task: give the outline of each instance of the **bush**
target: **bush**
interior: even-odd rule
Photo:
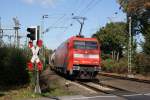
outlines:
[[[127,66],[127,60],[124,58],[123,58],[118,61],[120,62],[115,61],[111,59],[107,59],[102,61],[102,70],[108,72],[121,73],[127,73],[128,67],[127,68],[128,64]]]
[[[6,47],[0,47],[0,65],[1,63],[0,68],[0,85],[10,86],[12,85],[16,85],[25,84],[29,82],[29,75],[27,70],[26,69],[27,57],[25,53],[24,54],[23,50],[16,48],[12,47],[8,47],[4,46]]]
[[[148,55],[143,54],[141,53],[142,54],[137,54],[136,57],[135,61],[136,65],[135,69],[136,71],[136,73],[148,75],[146,74],[150,74],[150,56]]]
[[[102,64],[102,69],[103,71],[112,72],[112,69],[113,65],[112,67],[113,61],[114,60],[109,59],[103,60],[102,61],[101,66]]]

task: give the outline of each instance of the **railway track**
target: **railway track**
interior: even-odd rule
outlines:
[[[102,83],[103,82],[92,82],[95,84],[106,87],[114,90],[112,91],[107,91],[106,90],[107,94],[111,94],[119,96],[133,94],[139,94],[135,92],[134,92],[121,88],[110,85]]]
[[[107,76],[105,80],[104,78],[104,81],[99,80],[97,79],[96,81],[96,79],[92,81],[86,81],[85,83],[85,80],[81,80],[69,81],[68,79],[68,84],[69,82],[70,86],[74,85],[78,86],[79,90],[82,88],[84,89],[81,91],[85,91],[87,93],[86,95],[94,97],[95,95],[97,96],[104,97],[102,96],[106,97],[104,96],[113,97],[111,96],[115,97],[114,96],[117,98],[122,98],[122,100],[127,99],[127,100],[131,98],[129,97],[134,98],[132,97],[139,98],[141,95],[141,98],[148,98],[149,94],[149,92],[145,93],[144,93],[137,91],[131,89],[133,88],[127,88],[122,85],[111,84],[111,82],[109,83],[107,82],[112,81],[116,81],[116,80],[110,78],[109,77],[107,81]],[[54,75],[55,77],[55,73],[47,73],[46,75],[50,76]],[[134,85],[131,85],[131,87],[133,86],[134,88]],[[140,99],[138,100],[142,100],[144,99]],[[119,81],[115,82],[117,83]],[[48,97],[51,98],[53,97]],[[145,99],[148,100],[150,99]],[[134,83],[133,81],[132,83]],[[141,84],[140,82],[139,84]]]
[[[116,75],[105,73],[99,73],[99,75],[106,76],[106,77],[110,77],[120,79],[133,81],[137,82],[146,83],[150,84],[150,80],[143,79],[135,78],[131,78],[126,76],[122,76]]]
[[[77,81],[77,83],[88,88],[97,92],[98,94],[99,92],[102,93],[109,94],[119,96],[117,97],[121,97],[125,98],[126,95],[132,95],[130,94],[134,95],[138,95],[138,93],[132,92],[131,91],[116,87],[102,83],[98,81],[94,82],[83,82]]]
[[[93,86],[88,84],[84,82],[81,82],[77,81],[77,83],[88,88],[97,92],[104,92],[102,93],[109,94],[107,92],[103,91],[103,90]]]

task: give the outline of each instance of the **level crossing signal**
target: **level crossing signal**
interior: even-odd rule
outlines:
[[[29,71],[33,71],[34,69],[34,63],[36,62],[37,67],[38,71],[41,71],[43,67],[43,65],[38,56],[38,53],[40,49],[42,46],[42,40],[37,40],[37,44],[35,48],[33,45],[33,42],[31,41],[30,40],[28,45],[32,52],[32,57],[30,61],[28,63],[28,67]]]
[[[30,38],[28,45],[28,46],[31,50],[32,52],[32,56],[31,60],[27,63],[28,70],[34,73],[35,75],[34,77],[33,75],[35,82],[35,93],[41,93],[41,91],[39,83],[39,72],[41,72],[43,68],[42,60],[41,62],[39,56],[38,58],[39,52],[39,51],[42,47],[43,42],[44,41],[40,40],[40,34],[39,36],[40,30],[40,26],[33,26],[35,27],[31,27],[27,28],[27,32],[29,32],[29,34],[27,34],[27,37]]]
[[[29,34],[27,34],[27,37],[31,39],[31,40],[35,40],[36,38],[37,31],[36,33],[37,29],[35,28],[27,28],[27,32],[29,32]]]
[[[42,40],[39,39],[39,34],[40,30],[39,32],[40,28],[39,26],[31,26],[33,27],[28,27],[27,30],[28,33],[29,31],[29,34],[27,34],[27,37],[31,39],[30,40],[28,44],[28,47],[31,49],[32,53],[32,57],[30,61],[29,63],[28,61],[28,67],[29,71],[33,71],[34,70],[34,66],[35,62],[37,67],[39,72],[40,70],[41,72],[43,65],[38,56],[39,50],[41,49],[43,41],[42,43]],[[35,42],[35,47],[34,45]]]

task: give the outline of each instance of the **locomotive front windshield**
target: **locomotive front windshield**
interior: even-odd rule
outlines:
[[[74,41],[74,48],[77,49],[87,49],[91,50],[98,49],[98,45],[97,42],[93,41]]]

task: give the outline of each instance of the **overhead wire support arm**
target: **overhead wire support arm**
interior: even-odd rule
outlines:
[[[86,19],[86,17],[82,17],[76,16],[72,18],[75,19],[80,23],[81,27],[80,26],[79,36],[82,36],[81,33],[82,35],[82,31],[84,23],[84,22]]]
[[[50,31],[50,29],[55,28],[68,28],[66,27],[55,27],[51,26],[53,27],[46,28],[44,32],[43,30],[43,33],[46,33]]]

